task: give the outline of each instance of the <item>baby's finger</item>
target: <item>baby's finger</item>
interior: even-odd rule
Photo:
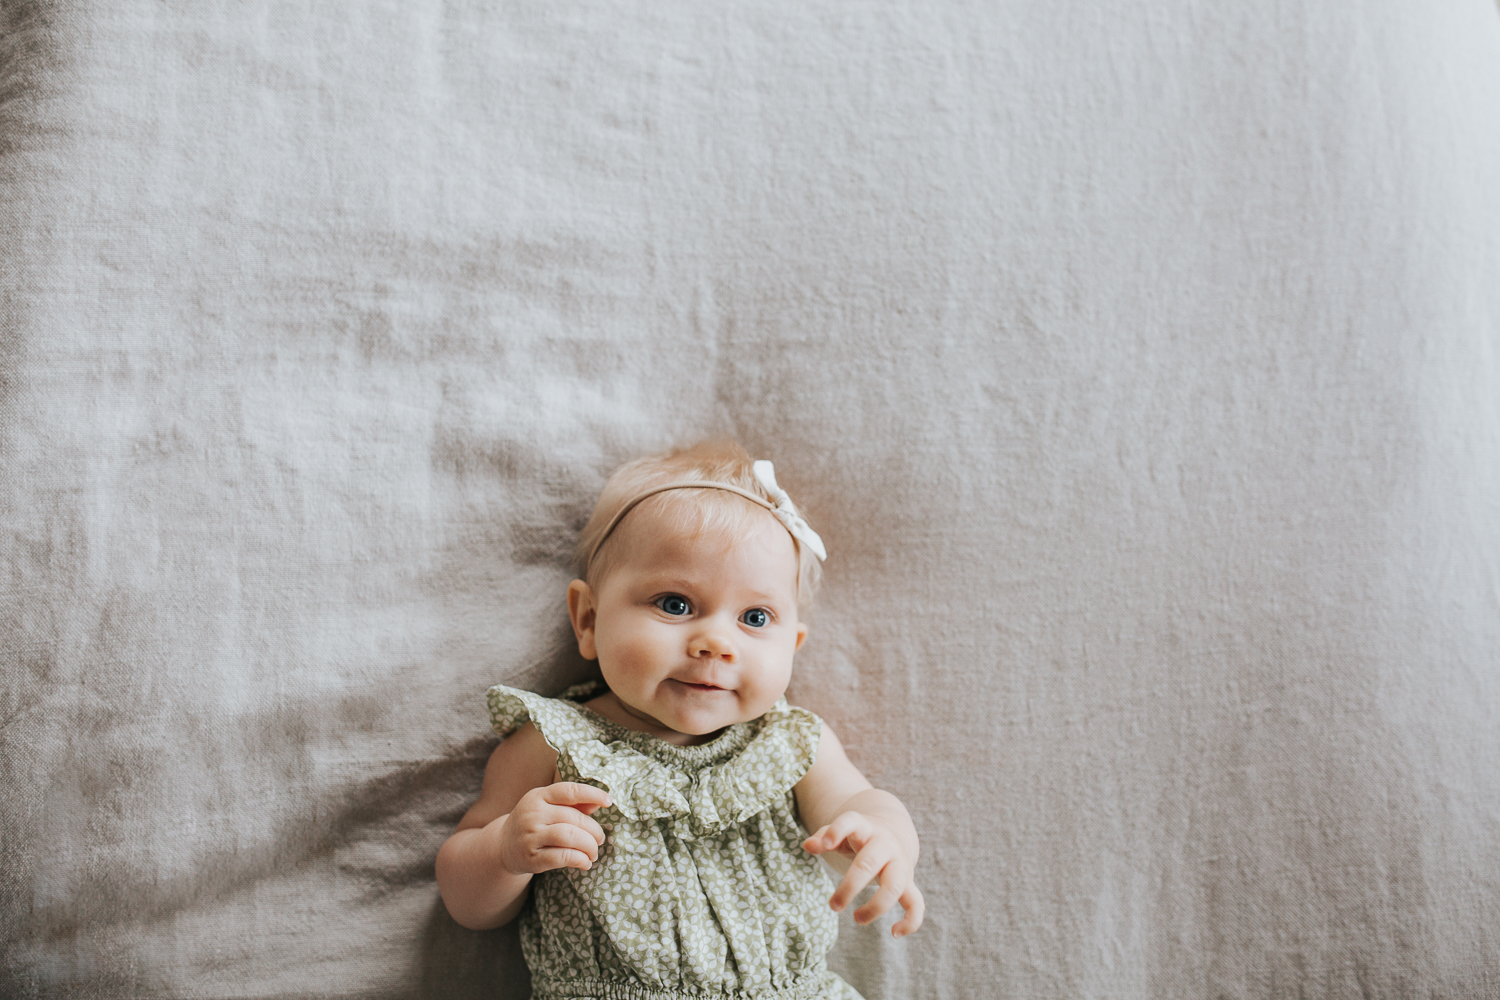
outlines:
[[[602,844],[605,839],[605,834],[600,824],[590,816],[573,806],[548,806],[543,814],[546,825],[568,825],[582,830],[594,839],[597,844]]]
[[[611,802],[609,795],[602,789],[578,782],[556,782],[541,789],[541,797],[546,803],[562,806],[569,806],[587,813],[591,812],[598,808],[610,806]]]
[[[868,885],[870,881],[876,877],[888,859],[877,855],[872,851],[861,851],[855,858],[830,899],[830,907],[836,911],[842,911],[854,897]]]
[[[571,849],[583,854],[591,861],[597,859],[602,840],[597,840],[587,831],[572,823],[560,823],[548,827],[545,832],[545,849],[559,848]]]
[[[588,871],[592,866],[593,860],[589,854],[579,850],[563,847],[551,847],[538,850],[535,855],[539,865],[538,872],[564,868],[575,868]]]
[[[579,827],[585,832],[595,839],[596,844],[601,845],[605,842],[606,835],[601,825],[591,817],[586,815],[580,815]]]
[[[866,924],[888,911],[891,907],[904,892],[907,884],[904,874],[897,869],[897,863],[893,862],[886,865],[879,874],[880,887],[874,896],[854,912],[854,919],[857,924]]]
[[[803,842],[803,848],[813,854],[820,854],[837,848],[852,837],[856,837],[860,841],[854,845],[856,851],[863,841],[858,836],[867,832],[868,822],[860,813],[846,812],[836,817],[834,821],[822,827]]]
[[[901,895],[900,901],[905,913],[903,919],[895,923],[892,928],[893,937],[903,937],[916,931],[922,924],[925,912],[924,896],[913,882],[907,886],[906,892]]]

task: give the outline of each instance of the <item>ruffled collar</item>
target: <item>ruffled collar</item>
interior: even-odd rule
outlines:
[[[582,706],[581,702],[605,690],[600,682],[570,688],[556,699],[498,685],[488,692],[493,726],[503,737],[529,719],[559,756],[559,770],[606,789],[619,813],[628,820],[668,819],[702,837],[749,818],[784,797],[815,760],[822,722],[813,714],[782,701],[760,718],[732,726],[704,745],[681,747],[619,725]]]

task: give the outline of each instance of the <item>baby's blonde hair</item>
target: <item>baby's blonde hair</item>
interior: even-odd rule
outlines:
[[[751,457],[736,441],[717,439],[624,463],[609,477],[574,550],[580,577],[593,586],[607,574],[617,556],[616,531],[609,531],[619,511],[640,495],[669,482],[702,481],[726,483],[775,502],[753,475]],[[682,488],[668,490],[650,497],[640,505],[648,505],[673,528],[681,531],[722,533],[732,538],[744,537],[769,512],[727,490]],[[816,555],[794,537],[793,542],[798,558],[797,599],[799,613],[809,609],[821,577],[821,565]]]

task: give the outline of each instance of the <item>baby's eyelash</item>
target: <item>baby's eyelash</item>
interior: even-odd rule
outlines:
[[[692,610],[692,605],[686,598],[678,594],[666,594],[654,599],[652,603],[666,614],[674,617],[688,615]]]

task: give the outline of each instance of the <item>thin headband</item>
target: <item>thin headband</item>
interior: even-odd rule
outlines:
[[[787,494],[776,483],[773,465],[770,461],[758,460],[753,463],[752,470],[758,482],[777,500],[773,503],[758,495],[733,484],[707,480],[678,480],[654,487],[635,496],[614,515],[590,551],[584,568],[586,574],[600,548],[625,516],[644,500],[659,493],[679,489],[716,489],[736,494],[766,509],[774,515],[799,544],[805,544],[821,560],[826,559],[826,551],[821,539],[801,517]]]

